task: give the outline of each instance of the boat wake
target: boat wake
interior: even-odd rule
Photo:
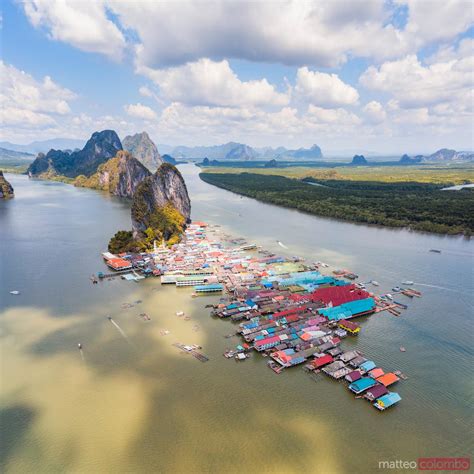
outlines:
[[[422,283],[414,282],[414,285],[427,287],[434,288],[457,293],[462,293],[461,291],[451,288],[444,287],[442,286],[427,284]]]
[[[287,249],[289,248],[280,241],[277,241],[278,244],[283,248]]]
[[[128,343],[133,346],[132,342],[131,342],[126,334],[118,324],[110,317],[107,318],[110,320],[110,321],[117,329],[122,336],[127,342]]]
[[[81,357],[82,361],[85,362],[85,360],[84,356],[83,351],[82,349],[79,350]]]

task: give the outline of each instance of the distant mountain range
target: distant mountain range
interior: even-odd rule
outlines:
[[[19,160],[32,161],[35,157],[35,155],[30,153],[17,151],[0,147],[0,162],[2,161]]]
[[[161,157],[160,152],[177,160],[198,159],[204,159],[224,161],[269,161],[273,160],[290,161],[318,161],[324,158],[321,148],[316,144],[308,148],[290,149],[283,147],[267,147],[255,148],[248,145],[236,142],[229,142],[221,145],[207,146],[173,146],[162,144],[156,146],[146,132],[126,137],[122,141],[123,148],[127,150],[147,167],[154,170],[164,161]],[[0,143],[0,162],[14,159],[18,160],[23,159],[32,161],[37,153],[47,153],[51,150],[59,151],[70,154],[76,153],[84,148],[85,140],[62,138],[54,139],[34,142],[27,145],[20,145],[5,141]],[[430,162],[437,163],[460,162],[469,162],[474,161],[474,151],[459,151],[443,148],[430,155],[419,155],[412,157],[404,154],[399,161],[400,164],[410,164]],[[360,158],[356,162],[363,164]],[[364,155],[355,155],[362,158]]]
[[[474,152],[470,151],[457,151],[450,149],[440,149],[431,155],[422,157],[422,161],[436,162],[455,161],[474,161]]]
[[[178,159],[202,159],[207,158],[211,160],[247,161],[252,160],[281,159],[310,160],[321,159],[323,156],[319,145],[314,145],[309,149],[302,148],[294,150],[288,149],[284,147],[273,148],[269,147],[259,148],[254,148],[248,145],[234,142],[229,142],[222,145],[189,147],[187,146],[178,146],[173,148],[166,145],[159,145],[160,150]]]
[[[411,157],[405,153],[398,161],[388,162],[369,161],[362,155],[354,155],[351,164],[354,165],[372,165],[383,164],[387,165],[391,164],[410,165],[425,163],[443,163],[470,162],[474,161],[474,153],[464,151],[458,152],[454,150],[446,149],[441,149],[428,156],[418,155]]]
[[[69,150],[73,151],[77,149],[82,149],[86,141],[84,140],[60,138],[41,141],[35,141],[25,145],[19,145],[6,141],[0,142],[0,147],[8,150],[25,153],[36,154],[41,153],[39,152],[46,153],[51,149],[60,150]]]

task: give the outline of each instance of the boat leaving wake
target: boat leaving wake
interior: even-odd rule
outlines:
[[[462,292],[458,290],[441,286],[436,285],[426,284],[415,282],[414,281],[414,285],[422,286],[439,289],[453,292],[462,294]]]
[[[85,360],[82,348],[80,349],[79,350],[81,357],[82,361],[85,362]]]
[[[280,241],[277,241],[278,244],[283,248],[287,249],[289,248]]]
[[[122,336],[127,342],[128,343],[133,346],[132,342],[131,342],[126,334],[118,324],[109,316],[108,318],[110,322],[114,325]]]

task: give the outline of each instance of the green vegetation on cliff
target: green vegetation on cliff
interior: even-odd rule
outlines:
[[[133,252],[138,250],[136,241],[133,239],[133,235],[132,231],[127,231],[121,230],[116,233],[110,240],[108,246],[108,250],[113,253],[116,254],[124,252]]]
[[[88,177],[84,175],[80,175],[76,177],[73,183],[75,187],[83,187],[105,191],[113,193],[117,187],[119,180],[119,166],[120,156],[113,157],[106,162],[100,165],[99,166],[96,173]],[[109,178],[105,180],[100,179],[106,172]]]
[[[442,185],[410,182],[391,183],[372,181],[327,180],[306,178],[308,182],[277,176],[248,173],[237,174],[201,173],[200,176],[203,181],[231,191],[263,201],[286,207],[293,208],[316,215],[356,222],[394,227],[406,227],[416,230],[444,234],[460,234],[471,235],[474,231],[474,191],[469,189],[458,191],[441,191]]]
[[[143,233],[134,239],[132,231],[118,231],[111,239],[108,246],[109,251],[113,253],[130,252],[138,252],[149,251],[153,249],[154,240],[159,244],[164,242],[170,246],[179,242],[186,226],[186,220],[170,203],[158,209],[150,215],[147,220],[149,225]]]

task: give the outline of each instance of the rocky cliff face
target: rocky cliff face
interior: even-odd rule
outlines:
[[[105,130],[101,132],[95,132],[87,142],[82,150],[71,152],[56,150],[51,150],[45,155],[41,152],[28,169],[29,176],[47,177],[56,176],[64,176],[70,178],[74,178],[80,175],[90,176],[97,171],[98,166],[115,156],[119,150],[122,150],[122,145],[115,131],[109,130]]]
[[[125,137],[123,141],[123,148],[128,151],[137,159],[150,170],[154,171],[164,162],[155,144],[146,132],[142,132],[134,135]]]
[[[176,210],[183,219],[183,224],[190,220],[191,208],[191,204],[185,183],[183,178],[179,171],[172,165],[165,163],[159,167],[156,173],[151,176],[146,177],[137,188],[133,198],[132,207],[132,225],[135,236],[143,236],[145,232],[148,228],[158,228],[166,240],[168,235],[175,235],[173,220],[179,220],[177,215],[172,210]],[[167,231],[167,225],[170,225]]]
[[[88,178],[82,175],[76,178],[74,185],[81,187],[85,187],[107,191],[114,195],[128,198],[132,198],[138,186],[146,177],[151,176],[151,172],[128,152],[122,150],[117,152],[116,156],[99,166],[97,172]]]
[[[8,199],[14,197],[14,190],[10,183],[7,181],[3,174],[3,171],[0,170],[0,199]]]

